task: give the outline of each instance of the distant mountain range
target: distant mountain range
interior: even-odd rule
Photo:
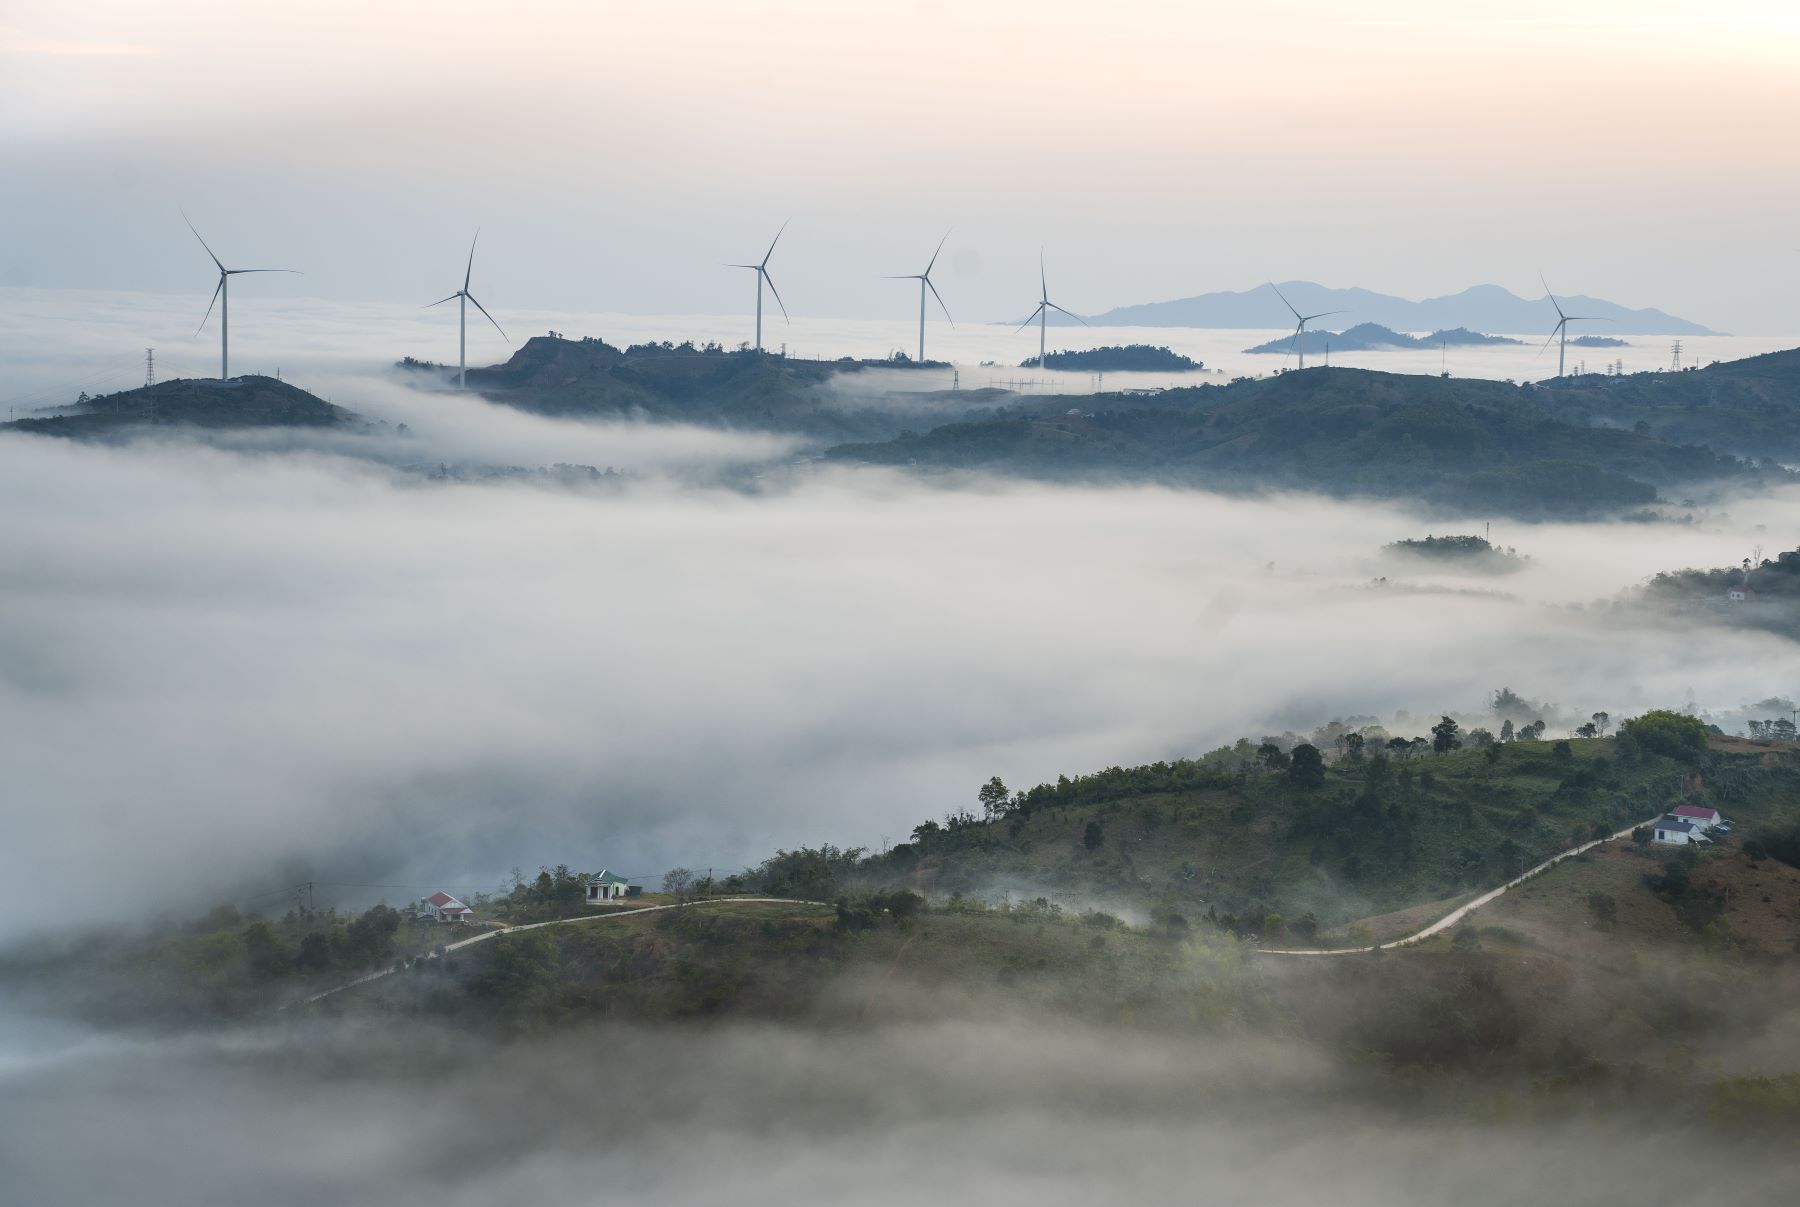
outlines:
[[[1305,314],[1339,310],[1354,320],[1379,324],[1401,332],[1421,332],[1460,327],[1480,331],[1516,334],[1550,330],[1557,317],[1549,297],[1523,298],[1496,284],[1477,285],[1453,295],[1416,301],[1359,288],[1336,289],[1305,281],[1280,282],[1282,293]],[[1171,301],[1125,306],[1085,317],[1093,325],[1213,328],[1291,328],[1293,317],[1273,290],[1266,285],[1239,292],[1221,291]],[[1653,309],[1634,309],[1583,295],[1558,295],[1565,312],[1605,319],[1608,334],[1675,335],[1720,334],[1696,323]],[[1068,325],[1074,321],[1052,313],[1050,322]]]
[[[1519,345],[1522,341],[1508,337],[1487,335],[1461,328],[1437,331],[1425,337],[1413,337],[1374,323],[1362,323],[1340,332],[1307,330],[1304,339],[1305,349],[1309,354],[1332,350],[1343,352],[1389,349],[1435,349],[1445,346]],[[1295,350],[1297,343],[1292,335],[1285,335],[1243,350],[1253,354],[1286,354]]]

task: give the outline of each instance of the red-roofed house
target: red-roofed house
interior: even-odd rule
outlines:
[[[445,922],[465,922],[470,911],[469,907],[451,895],[440,890],[424,900],[422,904],[423,915]]]
[[[1709,806],[1690,805],[1685,804],[1673,809],[1672,815],[1688,822],[1701,831],[1709,830],[1718,825],[1724,820],[1721,814],[1715,809]]]

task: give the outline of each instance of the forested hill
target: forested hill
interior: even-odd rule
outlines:
[[[1656,816],[1703,783],[1702,797],[1751,831],[1794,823],[1800,761],[1791,748],[1738,754],[1710,748],[1699,720],[1655,711],[1626,722],[1618,736],[1500,742],[1487,730],[1452,732],[1439,726],[1419,740],[1360,730],[1344,747],[1241,743],[1199,759],[1109,770],[1009,794],[997,779],[979,793],[985,817],[965,811],[915,828],[911,840],[837,875],[870,887],[913,889],[937,900],[955,893],[991,899],[1048,897],[1071,906],[1130,912],[1172,911],[1192,920],[1209,915],[1247,933],[1261,931],[1272,914],[1301,925],[1302,939],[1363,919],[1471,894],[1503,882],[1563,850]]]
[[[80,438],[99,437],[145,427],[185,426],[215,429],[252,428],[311,428],[341,426],[357,423],[359,416],[293,385],[265,376],[246,376],[223,381],[212,379],[176,379],[100,397],[86,398],[53,413],[17,420],[0,428],[49,435]]]
[[[468,384],[491,401],[537,413],[569,417],[614,418],[628,416],[725,427],[795,433],[827,441],[882,438],[909,428],[987,413],[1011,397],[1000,391],[924,391],[887,394],[858,380],[854,389],[832,389],[832,379],[873,369],[911,370],[948,367],[899,359],[886,361],[812,361],[690,343],[643,344],[620,349],[600,339],[547,335],[530,338],[505,364],[468,370]],[[426,371],[440,367],[403,362],[403,367]]]
[[[1048,400],[1035,416],[1005,417],[951,425],[881,443],[844,445],[827,454],[836,460],[1012,474],[1036,479],[1093,482],[1132,480],[1224,490],[1295,488],[1347,495],[1398,497],[1525,517],[1592,515],[1640,507],[1657,500],[1660,488],[1788,477],[1776,466],[1754,469],[1733,457],[1626,428],[1594,426],[1558,418],[1551,390],[1499,382],[1388,374],[1356,369],[1316,368],[1267,378],[1164,392],[1152,398],[1088,396]]]
[[[1772,457],[1789,462],[1800,460],[1800,348],[1683,371],[1577,376],[1550,383],[1541,397],[1549,413],[1577,423],[1604,423],[1640,429],[1676,444],[1700,444],[1745,457]]]

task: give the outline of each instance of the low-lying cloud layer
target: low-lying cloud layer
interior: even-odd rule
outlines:
[[[789,843],[900,841],[919,820],[971,802],[974,785],[996,772],[1014,783],[1200,751],[1236,736],[1313,725],[1334,715],[1475,707],[1499,684],[1582,710],[1629,711],[1688,700],[1728,708],[1792,686],[1800,649],[1764,635],[1623,628],[1566,606],[1607,596],[1661,567],[1732,562],[1776,537],[1758,530],[1767,502],[1711,527],[1541,526],[1494,534],[1534,555],[1529,571],[1419,595],[1369,588],[1381,544],[1428,527],[1399,509],[1293,497],[1252,500],[1144,489],[1093,491],[1014,486],[930,488],[878,471],[785,475],[758,494],[678,486],[648,470],[621,490],[584,493],[515,483],[435,484],[364,461],[317,454],[276,457],[166,443],[117,449],[9,435],[0,438],[0,735],[11,837],[0,852],[4,932],[116,917],[119,899],[152,909],[272,890],[294,879],[381,885],[366,898],[491,885],[510,868],[565,862],[654,878],[671,863],[731,868]],[[105,894],[67,893],[70,868]]]
[[[451,1037],[319,1028],[314,1033],[165,1041],[85,1052],[0,1080],[0,1158],[18,1200],[47,1207],[127,1200],[151,1207],[190,1203],[482,1205],[504,1202],[598,1202],[792,1204],[1251,1202],[1279,1207],[1406,1207],[1705,1202],[1727,1207],[1778,1202],[1795,1171],[1791,1153],[1733,1136],[1701,1136],[1671,1120],[1559,1115],[1539,1124],[1525,1111],[1429,1110],[1408,1093],[1385,1100],[1301,1047],[1206,1035],[1183,1039],[1006,1021],[801,1031],[773,1028],[577,1033],[549,1043],[496,1048]]]

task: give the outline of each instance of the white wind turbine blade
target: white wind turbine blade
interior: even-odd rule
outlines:
[[[238,275],[248,273],[265,273],[269,272],[288,273],[298,275],[305,275],[299,270],[280,268],[252,268],[250,269],[235,269],[225,270],[228,275]]]
[[[1553,329],[1549,336],[1541,347],[1539,352],[1534,358],[1541,357],[1547,349],[1557,338],[1559,334],[1563,331],[1564,327],[1569,320],[1564,316]]]
[[[954,322],[943,300],[936,289],[935,285],[930,279],[928,274],[921,278],[939,304],[947,320],[954,327]]]
[[[770,245],[768,250],[757,267],[765,270],[774,250],[791,219],[784,221]],[[771,290],[773,286],[771,281]]]
[[[1564,315],[1562,311],[1558,300],[1550,289],[1540,269],[1540,281],[1545,289],[1547,297],[1552,301],[1553,306],[1556,310],[1560,319],[1566,320],[1568,316]]]
[[[1081,316],[1077,315],[1054,303],[1048,302],[1043,303],[1050,308],[1064,314],[1085,326],[1091,326]]]
[[[1299,313],[1286,298],[1272,280],[1268,282],[1270,288],[1275,291],[1284,304],[1296,318],[1298,320],[1304,321]]]
[[[199,233],[183,210],[179,211],[192,232],[201,243],[209,256],[222,273],[226,272],[225,267]]]
[[[1041,310],[1043,310],[1045,303],[1041,302],[1030,313],[1027,318],[1020,323],[1015,332],[1023,330],[1036,320]]]
[[[485,309],[473,295],[464,294],[468,297],[469,302],[475,305],[481,312],[495,327],[498,332],[510,343],[510,338],[493,318]]]
[[[465,280],[462,288],[464,293],[468,292],[472,275],[472,261],[479,235],[479,227],[472,241],[465,274]]]
[[[770,275],[767,273],[766,268],[759,268],[762,278],[767,284],[783,315],[785,321],[791,323],[783,303]],[[771,253],[774,247],[771,246]]]
[[[224,286],[226,277],[222,270],[219,281],[202,322],[196,330],[196,336],[204,329],[212,311]]]
[[[1316,319],[1347,313],[1347,311],[1341,310],[1336,310],[1305,316],[1301,320],[1303,323],[1310,322]]]
[[[421,308],[431,308],[462,296],[464,296],[462,293],[458,292],[436,302],[428,304]]]
[[[929,280],[929,276],[935,265],[935,263],[951,231],[947,230],[945,235],[941,238],[923,274],[921,274],[923,278]]]

